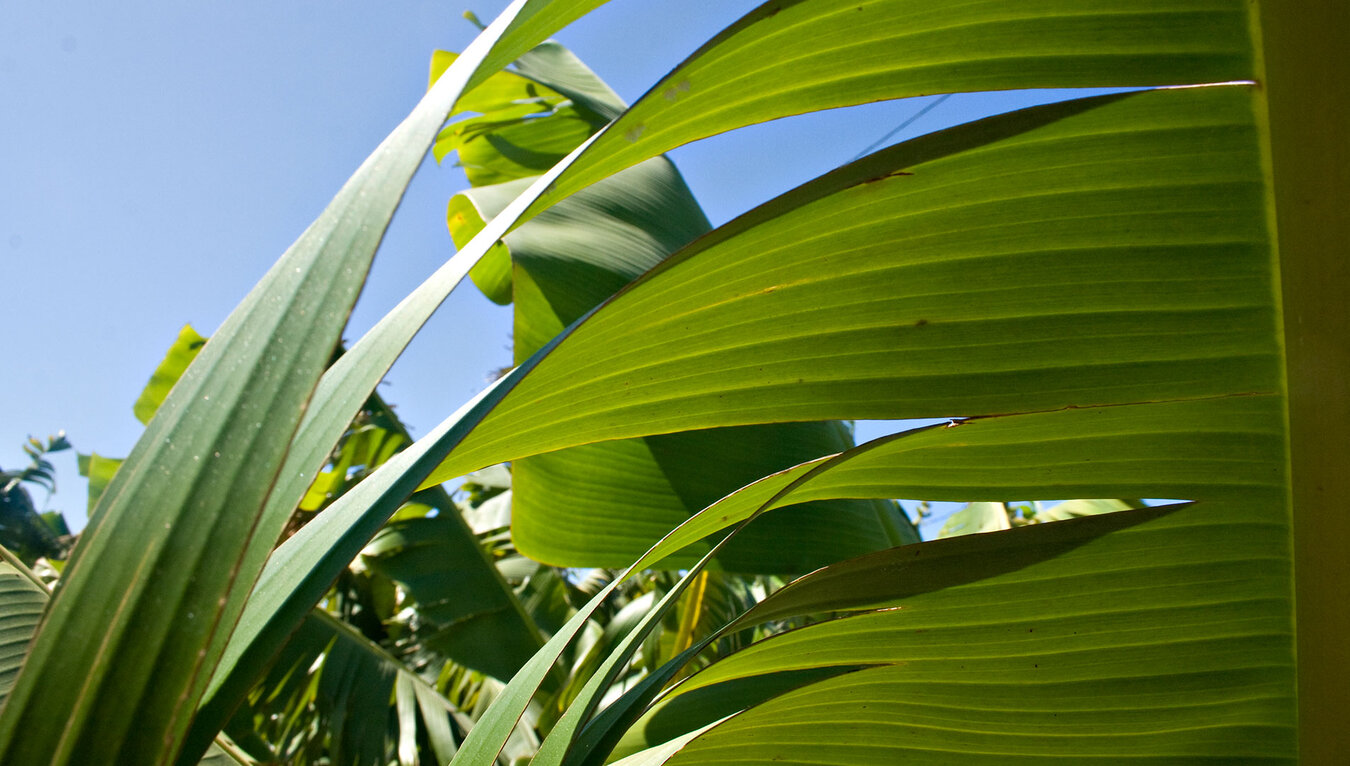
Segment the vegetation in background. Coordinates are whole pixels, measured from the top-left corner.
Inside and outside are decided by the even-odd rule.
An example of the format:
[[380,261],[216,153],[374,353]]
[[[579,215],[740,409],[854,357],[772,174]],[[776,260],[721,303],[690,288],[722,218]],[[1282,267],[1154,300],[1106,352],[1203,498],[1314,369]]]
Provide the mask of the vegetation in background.
[[57,511],[39,511],[25,484],[45,490],[49,494],[56,490],[54,467],[45,457],[50,453],[72,448],[63,431],[47,438],[46,443],[31,437],[22,448],[32,461],[24,469],[0,471],[0,544],[31,566],[38,558],[64,559],[73,543],[73,538],[62,514]]

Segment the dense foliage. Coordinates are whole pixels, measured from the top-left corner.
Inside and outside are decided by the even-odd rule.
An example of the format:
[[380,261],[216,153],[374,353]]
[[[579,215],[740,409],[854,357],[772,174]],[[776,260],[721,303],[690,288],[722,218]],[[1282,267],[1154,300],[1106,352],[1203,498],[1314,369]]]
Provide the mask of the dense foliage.
[[[1292,364],[1280,281],[1301,256],[1275,246],[1274,220],[1285,215],[1264,81],[1269,28],[1240,0],[975,2],[951,7],[905,0],[771,0],[716,36],[629,107],[548,36],[601,0],[516,0],[461,56],[437,55],[430,92],[207,343],[185,333],[167,360],[144,437],[111,477],[38,628],[45,591],[17,560],[0,572],[22,641],[4,644],[0,669],[22,666],[0,713],[0,761],[19,764],[248,762],[606,764],[1014,762],[1293,762],[1298,754],[1291,523],[1322,509],[1293,505],[1301,479],[1286,366]],[[878,150],[711,230],[663,151],[721,131],[813,110],[937,92],[1075,86],[1142,88],[1002,114]],[[418,328],[465,275],[496,301],[515,303],[516,366],[420,440],[412,441],[374,388]],[[459,253],[349,349],[339,349],[342,328],[399,197],[427,150],[458,156],[474,187],[449,205]],[[920,543],[892,497],[968,502],[966,526],[997,531]],[[842,419],[948,419],[854,446]],[[1187,500],[1149,509],[1129,500],[1012,506],[1013,501],[1152,497]],[[465,476],[455,496],[438,485]]]

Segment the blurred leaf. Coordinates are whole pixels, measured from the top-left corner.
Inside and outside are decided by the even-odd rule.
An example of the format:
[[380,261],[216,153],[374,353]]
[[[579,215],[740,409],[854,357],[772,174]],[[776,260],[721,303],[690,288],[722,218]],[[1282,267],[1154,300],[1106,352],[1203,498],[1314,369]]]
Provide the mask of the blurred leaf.
[[[530,178],[467,190],[452,197],[447,209],[447,224],[453,241],[458,248],[464,248],[485,225],[512,200],[531,185]],[[512,301],[511,266],[510,255],[505,242],[496,242],[468,273],[476,286],[494,303],[505,305]]]
[[15,477],[0,485],[0,546],[7,548],[21,560],[30,565],[41,557],[64,558],[71,544],[68,538],[63,539],[63,535],[70,535],[59,513],[39,514],[22,482],[33,480],[27,477],[33,472],[31,468],[25,471],[17,472]]
[[40,517],[51,532],[58,537],[71,536],[72,533],[62,513],[55,511],[50,511],[40,514]]
[[148,424],[167,397],[171,390],[206,343],[206,338],[197,333],[190,325],[185,325],[146,385],[133,407],[133,413],[142,424]]
[[1099,499],[1080,499],[1067,501],[1045,508],[1040,509],[1035,512],[1034,519],[1039,522],[1057,521],[1066,519],[1107,513],[1143,507],[1142,503],[1121,500]]
[[628,106],[619,96],[569,49],[553,41],[545,41],[519,57],[515,63],[516,71],[526,77],[547,86],[570,99],[575,105],[599,117],[603,123],[618,117]]
[[88,479],[88,496],[87,511],[91,519],[103,493],[111,481],[113,476],[124,461],[120,459],[104,457],[95,452],[88,454],[78,454],[78,471],[80,475]]
[[1007,511],[1003,503],[991,502],[976,502],[967,504],[965,508],[952,514],[939,531],[937,537],[942,538],[993,531],[1003,530],[1011,528]]
[[685,745],[718,722],[714,722],[645,750],[633,754],[614,762],[616,766],[658,766],[665,763]]
[[475,507],[464,512],[464,520],[475,534],[483,534],[498,529],[509,528],[511,521],[512,495],[510,489],[494,496]]
[[49,435],[45,444],[30,435],[21,448],[31,459],[30,465],[23,469],[0,471],[0,489],[7,490],[14,488],[20,482],[29,482],[42,487],[49,492],[55,492],[56,487],[53,464],[45,458],[48,453],[70,449],[71,445],[66,438],[64,430],[55,435]]
[[37,628],[48,599],[47,591],[42,582],[9,551],[0,545],[0,705],[4,704],[27,654],[30,641]]

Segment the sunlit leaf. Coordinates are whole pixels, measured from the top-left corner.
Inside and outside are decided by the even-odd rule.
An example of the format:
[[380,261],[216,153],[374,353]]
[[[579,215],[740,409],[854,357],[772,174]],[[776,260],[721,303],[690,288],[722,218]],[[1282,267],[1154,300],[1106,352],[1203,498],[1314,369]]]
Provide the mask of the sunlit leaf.
[[198,333],[189,325],[185,325],[146,385],[133,407],[134,414],[141,423],[147,424],[163,403],[172,387],[182,377],[188,366],[206,343],[206,339]]
[[[1072,758],[1110,757],[1120,762],[1220,758],[1258,762],[1293,762],[1292,659],[1289,644],[1289,574],[1266,540],[1283,529],[1264,503],[1228,501],[1174,511],[1141,510],[942,541],[874,555],[824,570],[781,592],[784,599],[833,606],[841,601],[874,610],[777,636],[711,667],[680,690],[685,692],[730,680],[803,668],[866,664],[874,667],[792,690],[716,727],[687,746],[671,763],[717,763],[728,757],[791,763],[889,762],[942,756],[949,763],[1004,763],[1053,755]],[[853,586],[864,580],[876,589],[864,600]],[[781,613],[772,597],[763,604],[768,613]]]
[[[768,203],[676,254],[575,327],[494,409],[430,481],[453,477],[464,469],[584,442],[736,423],[819,418],[895,418],[985,414],[1279,390],[1266,233],[1257,212],[1263,204],[1250,91],[1242,86],[1099,97],[1032,109],[944,131],[878,153]],[[1224,290],[1194,291],[1196,274],[1221,274]],[[819,232],[818,220],[855,221],[845,230]]]
[[724,30],[659,82],[612,127],[590,156],[566,174],[536,210],[622,168],[694,140],[746,125],[825,108],[936,93],[1054,87],[1154,86],[1254,79],[1247,6],[1222,0],[1147,1],[1101,0],[1085,5],[1053,0],[1022,1],[1013,8],[995,0],[937,6],[917,0],[770,0]]

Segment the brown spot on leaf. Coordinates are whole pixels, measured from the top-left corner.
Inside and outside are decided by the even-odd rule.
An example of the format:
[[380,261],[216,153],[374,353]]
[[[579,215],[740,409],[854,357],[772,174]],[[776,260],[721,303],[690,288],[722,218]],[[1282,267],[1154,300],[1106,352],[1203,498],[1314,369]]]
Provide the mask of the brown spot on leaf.
[[914,174],[906,171],[893,171],[888,173],[864,180],[862,184],[870,184],[890,178],[901,176],[910,176]]

